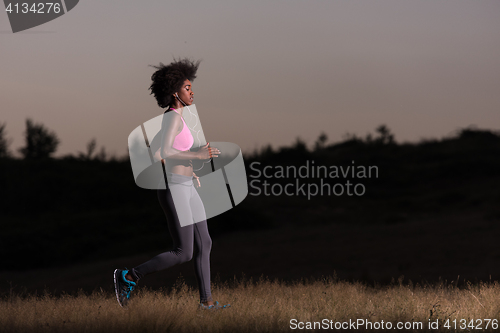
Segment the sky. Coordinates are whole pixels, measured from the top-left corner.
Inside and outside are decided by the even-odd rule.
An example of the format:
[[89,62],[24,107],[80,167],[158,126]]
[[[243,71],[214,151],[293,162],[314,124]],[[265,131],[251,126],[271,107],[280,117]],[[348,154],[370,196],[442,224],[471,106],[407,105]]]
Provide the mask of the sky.
[[237,143],[244,153],[268,144],[274,147],[289,146],[299,137],[311,147],[322,132],[327,134],[329,143],[339,142],[349,133],[364,136],[381,124],[387,125],[399,143],[451,136],[462,128],[471,126],[500,131],[500,0],[365,0],[207,1],[179,1],[81,0],[74,9],[59,18],[23,32],[12,33],[6,12],[0,14],[0,123],[6,123],[7,137],[12,139],[10,150],[15,152],[24,145],[25,120],[29,118],[55,132],[61,142],[54,157],[85,152],[87,143],[95,137],[99,150],[103,145],[109,154],[122,157],[127,154],[128,134],[140,124],[163,113],[148,90],[154,68],[148,65],[168,64],[175,56],[201,60],[198,76],[193,83],[194,99],[207,140]]

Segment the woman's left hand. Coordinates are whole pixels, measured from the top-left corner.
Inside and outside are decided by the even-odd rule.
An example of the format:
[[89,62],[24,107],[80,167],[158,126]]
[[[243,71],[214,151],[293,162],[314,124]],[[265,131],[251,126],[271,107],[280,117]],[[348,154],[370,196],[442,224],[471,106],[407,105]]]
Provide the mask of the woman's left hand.
[[193,182],[196,188],[197,188],[201,187],[201,184],[199,180],[199,178],[193,171]]

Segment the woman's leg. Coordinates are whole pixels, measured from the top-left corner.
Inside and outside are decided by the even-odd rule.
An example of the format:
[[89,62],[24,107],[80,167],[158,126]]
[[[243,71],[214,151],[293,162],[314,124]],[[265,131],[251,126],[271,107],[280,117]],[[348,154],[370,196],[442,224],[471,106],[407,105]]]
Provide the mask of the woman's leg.
[[[158,198],[166,216],[170,233],[172,236],[174,245],[172,250],[158,255],[147,262],[132,269],[131,275],[135,281],[150,273],[165,269],[179,263],[191,260],[193,256],[193,250],[195,250],[195,272],[199,288],[201,303],[213,304],[211,293],[210,268],[210,254],[212,243],[208,230],[204,207],[201,199],[194,186],[176,185],[172,185],[165,190],[158,190]],[[202,221],[182,227],[181,228],[178,213],[180,213],[187,217],[190,221]],[[180,207],[176,210],[171,191],[173,190],[177,202]],[[183,205],[179,205],[180,201]]]
[[[200,295],[200,302],[203,303],[212,302],[210,279],[210,253],[212,245],[212,241],[208,231],[206,217],[203,221],[194,223],[194,230],[195,252],[194,256],[195,266],[195,271],[199,287]],[[190,202],[192,211],[196,221],[200,221],[202,216],[199,215],[201,214],[205,215],[204,207],[201,199],[193,185],[192,189],[192,193]]]
[[[134,281],[137,281],[146,275],[155,272],[166,269],[172,266],[191,260],[193,256],[194,244],[194,228],[192,224],[187,226],[181,227],[172,196],[171,190],[174,190],[176,196],[182,196],[185,202],[188,206],[190,197],[190,188],[182,185],[174,185],[169,188],[157,190],[158,198],[167,220],[169,231],[173,240],[173,249],[167,252],[161,253],[148,261],[130,270],[131,275]],[[181,207],[180,209],[186,210]],[[187,212],[182,213],[187,214]]]

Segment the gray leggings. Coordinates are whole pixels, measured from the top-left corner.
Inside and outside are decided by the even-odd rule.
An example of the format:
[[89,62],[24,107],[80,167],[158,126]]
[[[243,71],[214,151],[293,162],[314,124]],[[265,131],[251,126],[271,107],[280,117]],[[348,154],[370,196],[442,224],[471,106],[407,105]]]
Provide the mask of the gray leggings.
[[[137,281],[146,275],[155,272],[166,269],[177,264],[183,263],[191,260],[194,253],[195,272],[199,287],[200,297],[200,302],[212,301],[210,283],[210,254],[212,243],[208,230],[206,219],[196,223],[181,227],[172,196],[173,190],[177,204],[177,210],[182,210],[182,214],[187,214],[192,217],[198,214],[204,214],[204,207],[199,195],[194,186],[191,177],[171,173],[167,173],[170,185],[165,189],[158,189],[157,192],[159,201],[167,220],[169,231],[173,240],[173,250],[159,254],[148,261],[132,269],[131,273]],[[182,198],[184,200],[177,200],[178,198]]]

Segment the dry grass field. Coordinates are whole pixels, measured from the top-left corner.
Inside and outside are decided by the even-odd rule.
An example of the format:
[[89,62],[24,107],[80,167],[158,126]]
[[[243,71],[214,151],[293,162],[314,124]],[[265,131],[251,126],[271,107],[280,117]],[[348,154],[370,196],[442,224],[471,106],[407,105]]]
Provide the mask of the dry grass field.
[[[317,280],[304,280],[293,282],[272,281],[262,278],[258,281],[247,279],[234,280],[213,286],[213,298],[224,304],[230,303],[231,307],[215,311],[198,309],[198,292],[180,281],[173,289],[152,290],[142,286],[134,293],[127,309],[120,308],[113,294],[100,290],[89,294],[81,291],[76,295],[63,294],[57,297],[47,292],[43,295],[19,294],[14,293],[4,296],[0,303],[0,332],[272,332],[340,330],[359,331],[448,332],[465,331],[499,332],[498,321],[500,317],[500,286],[498,282],[472,284],[467,282],[462,288],[453,283],[440,283],[433,285],[403,284],[401,279],[387,286],[368,286],[362,283],[341,281],[334,276]],[[439,328],[429,327],[430,323],[437,324]]]

